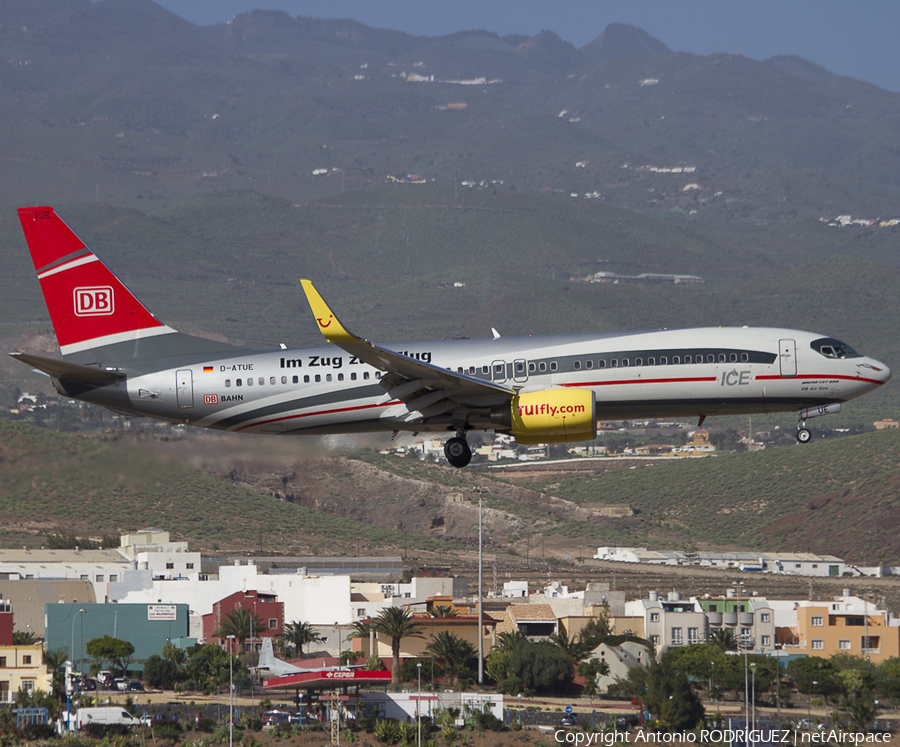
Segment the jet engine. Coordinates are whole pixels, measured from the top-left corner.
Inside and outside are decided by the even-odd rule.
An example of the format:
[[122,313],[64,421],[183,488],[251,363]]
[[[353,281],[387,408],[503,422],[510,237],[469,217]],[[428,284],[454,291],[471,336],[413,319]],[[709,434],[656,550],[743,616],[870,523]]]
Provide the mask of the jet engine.
[[596,403],[595,393],[590,389],[559,388],[520,393],[511,399],[511,420],[509,432],[521,444],[562,443],[591,440],[597,436]]

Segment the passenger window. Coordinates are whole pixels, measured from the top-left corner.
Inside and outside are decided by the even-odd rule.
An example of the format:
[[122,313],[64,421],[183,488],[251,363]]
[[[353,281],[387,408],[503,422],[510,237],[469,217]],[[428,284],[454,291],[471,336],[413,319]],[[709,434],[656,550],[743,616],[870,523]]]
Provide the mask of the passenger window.
[[364,372],[363,373],[363,378],[364,380],[368,380],[370,377],[370,372],[366,371]]
[[724,362],[726,361],[726,357],[725,354],[719,354],[718,357],[718,361],[720,362]]
[[628,367],[629,365],[629,359],[627,358],[623,358],[621,362],[621,366],[624,367]]
[[464,373],[464,371],[463,367],[458,367],[457,369],[457,373],[462,374]]
[[292,383],[294,384],[298,384],[299,382],[299,378],[297,375],[293,375],[292,378]]
[[715,362],[716,358],[714,354],[708,354],[707,357],[707,363],[711,363]]
[[741,353],[741,361],[744,362],[748,362],[749,360],[749,355],[746,353]]
[[489,373],[489,368],[487,365],[483,365],[485,366],[482,366],[482,374],[484,375],[488,375]]
[[594,361],[593,360],[590,360],[586,361],[586,368],[589,369],[593,369],[594,365]]
[[612,368],[617,368],[619,364],[619,363],[617,359],[612,359],[610,362]]
[[472,366],[470,366],[468,371],[469,375],[475,375],[476,371],[476,367]]
[[649,366],[654,366],[655,364],[655,358],[653,357],[648,357],[647,364]]
[[270,376],[269,383],[271,385],[275,385],[276,383],[276,377],[272,376],[271,378]]
[[310,383],[310,376],[308,375],[304,375],[303,381],[305,382],[303,383]]
[[253,380],[252,378],[248,378],[247,382],[247,386],[252,386],[253,384]]
[[532,362],[528,363],[528,369],[529,373],[534,373],[536,369],[536,364]]
[[525,366],[524,362],[516,362],[515,366],[516,372],[517,373],[524,373],[525,371]]
[[331,382],[332,380],[332,374],[328,373],[330,374],[326,374],[326,380],[327,382]]
[[505,375],[505,364],[495,364],[494,367],[494,373],[495,377],[500,377]]
[[606,367],[606,360],[602,359],[598,361],[598,367],[601,368],[601,369]]
[[659,360],[660,365],[667,365],[668,361],[666,356],[661,356]]
[[558,369],[558,365],[556,361],[552,361],[551,363],[550,361],[550,369],[551,371],[555,371]]
[[636,358],[634,362],[634,365],[637,366],[642,366],[643,364],[642,359],[640,358]]
[[539,365],[539,371],[541,372],[545,372],[547,366],[546,362],[540,362]]
[[689,355],[685,355],[684,358],[684,363],[687,364],[691,364],[692,362],[692,357]]
[[357,376],[356,372],[352,372],[350,375],[350,379],[351,381],[355,381],[357,380]]
[[379,380],[382,378],[382,373],[381,371],[377,371],[375,374],[376,379]]
[[[286,376],[282,376],[281,379],[281,384],[287,384],[287,378]],[[274,378],[273,376],[272,382],[274,385],[275,381]]]
[[581,362],[579,361],[574,361],[573,366],[575,371],[576,370],[580,370],[581,368]]
[[231,386],[231,381],[230,379],[226,379],[224,383],[224,385],[226,388],[230,388]]
[[737,354],[733,353],[732,353],[730,354],[729,355],[729,361],[732,362],[737,362]]
[[343,373],[339,373],[337,376],[337,380],[340,381],[344,381],[344,375]]
[[321,381],[321,375],[317,374],[315,376],[315,381],[316,383],[320,383]]

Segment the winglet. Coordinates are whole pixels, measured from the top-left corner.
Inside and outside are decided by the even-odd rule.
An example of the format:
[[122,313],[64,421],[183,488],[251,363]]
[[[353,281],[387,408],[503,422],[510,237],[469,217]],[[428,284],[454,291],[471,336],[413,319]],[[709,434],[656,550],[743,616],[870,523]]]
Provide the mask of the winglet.
[[309,279],[301,279],[301,284],[319,327],[326,340],[333,343],[348,342],[361,342],[360,338],[348,331],[341,323]]

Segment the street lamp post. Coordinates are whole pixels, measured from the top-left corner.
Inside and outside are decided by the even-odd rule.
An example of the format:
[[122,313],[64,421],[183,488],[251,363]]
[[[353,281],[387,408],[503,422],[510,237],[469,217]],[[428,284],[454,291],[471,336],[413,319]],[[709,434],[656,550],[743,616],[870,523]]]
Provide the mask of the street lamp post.
[[[73,616],[72,622],[70,658],[73,662],[75,661],[74,656],[74,652],[75,632],[74,634],[75,621],[78,617],[86,612],[86,608],[80,608]],[[71,696],[69,696],[67,705],[69,721],[71,725]],[[73,688],[76,694],[78,690]],[[77,720],[75,724],[77,730]]]
[[417,747],[421,747],[421,666],[421,662],[417,662],[418,687],[416,711],[417,721]]
[[478,559],[478,682],[479,688],[483,690],[484,685],[483,664],[483,554],[483,489],[479,491],[479,508]]
[[[752,709],[751,728],[751,735],[755,731],[756,719],[755,687],[756,675],[756,662],[750,664],[752,671],[752,696],[751,705]],[[755,747],[755,737],[752,743]]]
[[229,711],[229,747],[233,747],[234,704],[233,668],[233,643],[235,639],[235,635],[229,635],[225,638],[229,641],[228,645],[229,659],[229,702],[230,706]]

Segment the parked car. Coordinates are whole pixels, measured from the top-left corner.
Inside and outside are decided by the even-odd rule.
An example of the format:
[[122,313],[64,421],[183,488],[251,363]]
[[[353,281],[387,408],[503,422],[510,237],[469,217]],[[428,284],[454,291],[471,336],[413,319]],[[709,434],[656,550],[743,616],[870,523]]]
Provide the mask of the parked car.
[[83,677],[79,683],[79,691],[96,691],[98,688],[98,684],[96,680],[88,677]]
[[97,682],[102,689],[115,689],[115,683],[116,679],[111,671],[103,670],[97,673]]
[[126,683],[125,690],[132,692],[144,692],[145,688],[141,682],[136,680],[131,680]]
[[272,710],[264,712],[262,720],[264,726],[268,725],[272,726],[284,723],[289,723],[291,714],[285,711]]

